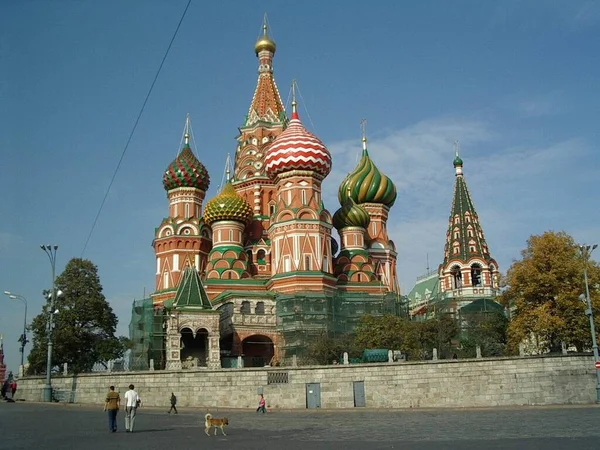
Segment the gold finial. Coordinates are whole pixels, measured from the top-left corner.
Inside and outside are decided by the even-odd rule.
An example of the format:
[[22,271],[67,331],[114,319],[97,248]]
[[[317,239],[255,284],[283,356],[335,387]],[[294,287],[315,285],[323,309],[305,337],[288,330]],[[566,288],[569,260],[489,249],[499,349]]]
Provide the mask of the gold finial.
[[255,43],[255,52],[258,57],[258,53],[264,50],[266,50],[274,54],[276,49],[276,45],[274,41],[270,39],[267,33],[267,14],[265,13],[264,15],[262,29],[263,33]]
[[230,180],[230,155],[228,152],[226,162],[226,182],[229,182]]
[[186,116],[186,119],[184,133],[184,145],[187,146],[189,145],[190,131],[190,115],[189,112]]
[[366,150],[366,144],[367,140],[366,135],[366,128],[367,120],[363,118],[360,123],[361,128],[362,140],[363,146],[363,150]]
[[292,90],[292,119],[298,119],[297,107],[296,96],[296,83],[297,85],[296,79],[293,79],[291,88]]

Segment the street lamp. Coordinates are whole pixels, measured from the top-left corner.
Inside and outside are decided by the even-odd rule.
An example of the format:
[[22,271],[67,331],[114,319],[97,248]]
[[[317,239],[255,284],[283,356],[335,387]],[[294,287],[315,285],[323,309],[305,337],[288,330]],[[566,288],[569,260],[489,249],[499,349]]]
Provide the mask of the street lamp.
[[596,389],[596,403],[600,403],[600,369],[597,364],[600,360],[596,338],[595,327],[589,288],[587,273],[587,269],[592,251],[599,246],[596,244],[592,245],[578,245],[581,255],[584,261],[584,272],[585,288],[586,292],[585,297],[587,308],[585,312],[589,319],[590,327],[592,338],[592,345],[596,368],[596,376],[597,380]]
[[47,335],[48,339],[47,354],[46,383],[43,388],[43,401],[48,402],[52,402],[52,392],[51,377],[52,359],[53,341],[52,337],[53,331],[53,317],[55,309],[56,288],[55,283],[55,270],[57,245],[40,245],[41,249],[46,253],[50,261],[52,270],[52,289],[50,295],[50,309],[48,323]]
[[21,300],[24,304],[25,308],[24,321],[23,332],[19,340],[21,343],[21,349],[20,347],[21,355],[21,366],[25,365],[24,364],[24,353],[26,344],[28,343],[27,338],[26,330],[27,322],[27,301],[25,297],[19,294],[12,293],[9,291],[4,291],[5,295],[12,299],[17,299]]

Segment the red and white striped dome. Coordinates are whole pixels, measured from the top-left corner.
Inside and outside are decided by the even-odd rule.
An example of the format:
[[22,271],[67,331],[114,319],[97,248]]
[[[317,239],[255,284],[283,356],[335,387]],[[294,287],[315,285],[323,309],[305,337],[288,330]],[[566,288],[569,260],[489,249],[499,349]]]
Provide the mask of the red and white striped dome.
[[294,101],[293,106],[292,117],[285,131],[277,137],[267,151],[265,158],[265,168],[268,175],[273,178],[282,173],[294,170],[305,170],[317,172],[323,177],[327,176],[331,169],[332,159],[330,153],[322,142],[315,136],[306,130],[299,118]]

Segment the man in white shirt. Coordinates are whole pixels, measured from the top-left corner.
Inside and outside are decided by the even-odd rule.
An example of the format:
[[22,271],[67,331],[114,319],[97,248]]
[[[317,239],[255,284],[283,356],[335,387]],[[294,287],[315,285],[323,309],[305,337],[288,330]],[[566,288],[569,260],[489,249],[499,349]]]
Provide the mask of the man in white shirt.
[[130,383],[129,389],[124,396],[126,405],[125,406],[125,426],[126,432],[133,432],[136,413],[137,407],[142,403],[138,394],[134,389],[134,385]]

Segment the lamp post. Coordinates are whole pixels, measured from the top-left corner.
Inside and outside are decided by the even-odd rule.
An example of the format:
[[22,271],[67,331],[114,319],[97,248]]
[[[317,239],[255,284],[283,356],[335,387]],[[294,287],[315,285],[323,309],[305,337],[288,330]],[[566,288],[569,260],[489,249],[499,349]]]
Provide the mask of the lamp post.
[[21,350],[21,366],[25,365],[24,364],[24,353],[26,344],[28,343],[26,331],[27,323],[27,301],[25,297],[19,294],[13,293],[9,291],[4,291],[5,295],[12,299],[19,299],[24,303],[25,309],[24,319],[23,332],[20,339],[21,345],[20,352]]
[[48,402],[52,402],[51,368],[52,369],[53,331],[53,317],[55,309],[54,305],[56,296],[55,275],[56,253],[58,246],[56,245],[40,245],[41,249],[46,253],[50,261],[52,270],[52,289],[50,295],[50,307],[48,323],[47,336],[48,340],[47,351],[46,382],[43,388],[43,401]]
[[[592,345],[595,362],[596,365],[600,360],[598,350],[593,313],[589,289],[587,270],[588,265],[592,251],[597,248],[597,244],[592,245],[579,245],[579,249],[584,262],[584,269],[585,291],[586,289],[585,298],[587,308],[585,312],[589,319],[590,327],[592,338]],[[596,367],[596,377],[597,381],[596,386],[596,403],[600,403],[600,368]]]

